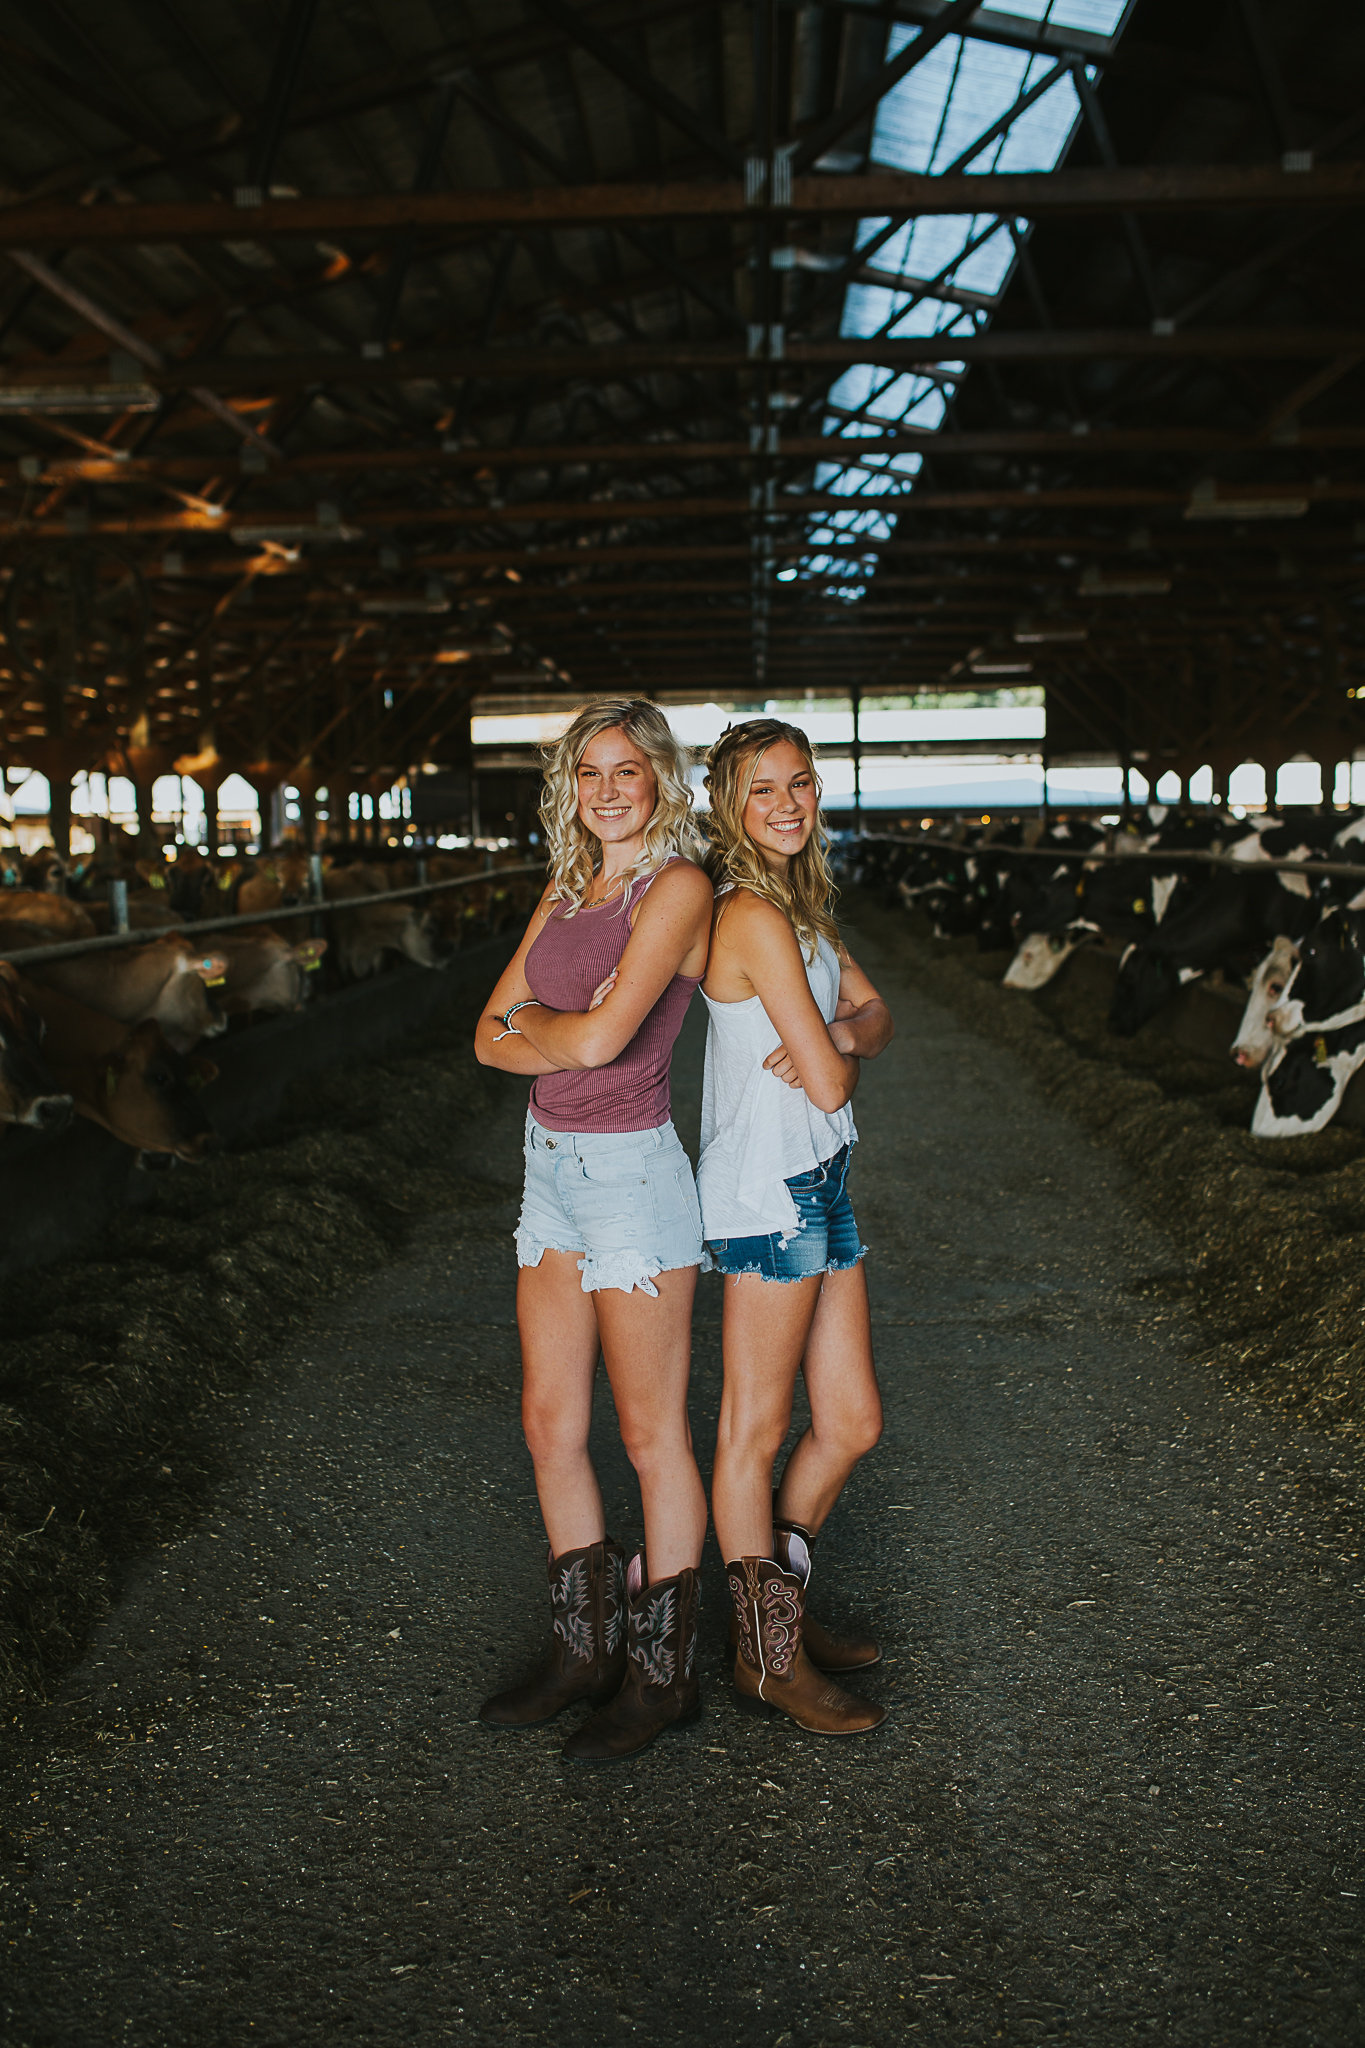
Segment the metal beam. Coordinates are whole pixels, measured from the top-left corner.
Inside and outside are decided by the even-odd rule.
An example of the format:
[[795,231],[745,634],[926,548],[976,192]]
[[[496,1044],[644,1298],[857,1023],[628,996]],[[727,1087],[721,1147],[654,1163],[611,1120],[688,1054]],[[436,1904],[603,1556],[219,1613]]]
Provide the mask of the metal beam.
[[[1250,434],[1194,427],[1094,429],[1084,434],[1061,430],[995,429],[927,432],[899,428],[863,440],[813,434],[784,437],[770,462],[799,464],[817,461],[855,467],[909,451],[954,458],[1057,456],[1067,462],[1180,455],[1192,457],[1270,452],[1265,428]],[[270,480],[414,473],[434,475],[474,470],[598,467],[636,467],[735,464],[747,469],[756,458],[749,440],[679,442],[642,440],[627,442],[520,443],[514,446],[473,444],[458,448],[416,447],[316,450],[282,458],[270,471]],[[39,478],[32,475],[32,459],[0,461],[0,485],[30,489],[33,483],[120,485],[167,482],[201,483],[213,460],[203,455],[118,459],[94,453],[55,456],[43,461]],[[1365,450],[1365,425],[1302,427],[1291,443],[1277,444],[1286,454]],[[1328,370],[1314,375],[1312,397],[1327,389]],[[1308,402],[1303,384],[1292,394],[1294,411]],[[1344,357],[1328,365],[1334,383]],[[259,503],[260,480],[252,485],[253,503]]]
[[1348,351],[1336,357],[1311,377],[1298,385],[1270,412],[1261,425],[1261,433],[1269,439],[1296,418],[1305,407],[1353,372],[1365,358],[1365,351]]
[[[642,522],[687,520],[748,522],[754,517],[750,496],[659,496],[646,499],[591,500],[557,499],[417,507],[376,506],[358,511],[351,520],[353,531],[392,532],[405,528],[508,527],[557,522],[574,525],[626,525]],[[846,494],[811,491],[785,494],[778,502],[775,516],[830,515],[852,509],[893,511],[899,519],[935,512],[974,513],[1008,509],[1024,511],[1077,510],[1184,514],[1191,503],[1190,489],[1135,486],[1066,486],[1054,488],[918,489],[891,497],[852,499]],[[224,520],[198,511],[140,513],[91,519],[87,531],[101,536],[231,534],[243,546],[266,545],[275,537],[271,529],[288,521],[290,542],[337,543],[336,524],[284,513],[259,512]],[[1355,504],[1365,501],[1364,478],[1337,483],[1309,482],[1240,483],[1219,495],[1230,521],[1240,497],[1259,503],[1283,500],[1286,518],[1295,516],[1309,504]],[[0,521],[0,539],[70,539],[70,530],[63,518]],[[803,547],[814,555],[824,551],[826,544],[807,537]],[[850,536],[850,544],[863,544],[863,536]],[[1035,541],[1037,546],[1051,545],[1050,537]]]
[[[330,351],[290,356],[238,355],[148,367],[147,383],[162,391],[204,389],[226,394],[275,393],[305,385],[358,385],[465,379],[581,380],[596,385],[621,377],[690,372],[753,372],[756,360],[736,342],[626,342],[587,347],[577,346],[408,349],[373,358]],[[790,369],[837,370],[858,363],[870,363],[899,372],[945,364],[1144,360],[1156,363],[1232,360],[1258,361],[1331,360],[1365,349],[1365,329],[1265,325],[1152,333],[1146,329],[994,330],[967,336],[849,337],[817,342],[787,341],[781,361]],[[0,378],[0,392],[17,389],[51,390],[97,386],[87,363],[53,362],[39,378],[29,371]]]
[[656,184],[607,184],[430,193],[347,195],[269,199],[258,206],[177,201],[75,205],[37,201],[0,208],[0,246],[80,246],[396,232],[410,227],[435,229],[580,226],[623,221],[738,220],[760,216],[829,218],[892,215],[989,213],[1022,218],[1232,208],[1359,206],[1365,203],[1365,161],[1355,160],[1287,172],[1277,165],[1172,165],[934,176],[883,170],[860,175],[794,178],[790,202],[777,206],[749,201],[740,181],[678,181]]

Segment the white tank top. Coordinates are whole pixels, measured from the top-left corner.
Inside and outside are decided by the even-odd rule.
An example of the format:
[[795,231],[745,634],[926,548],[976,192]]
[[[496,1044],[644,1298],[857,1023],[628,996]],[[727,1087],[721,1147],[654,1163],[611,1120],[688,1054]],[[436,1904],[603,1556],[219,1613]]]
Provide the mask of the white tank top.
[[[696,1176],[705,1238],[721,1239],[781,1233],[785,1243],[799,1228],[799,1215],[785,1180],[812,1169],[858,1138],[850,1106],[830,1114],[815,1107],[802,1089],[793,1089],[764,1069],[763,1062],[782,1042],[758,996],[729,1004],[713,1000],[703,992],[709,1016],[705,1061],[700,1154]],[[834,1020],[841,971],[834,947],[822,936],[805,968],[812,994],[826,1024]]]

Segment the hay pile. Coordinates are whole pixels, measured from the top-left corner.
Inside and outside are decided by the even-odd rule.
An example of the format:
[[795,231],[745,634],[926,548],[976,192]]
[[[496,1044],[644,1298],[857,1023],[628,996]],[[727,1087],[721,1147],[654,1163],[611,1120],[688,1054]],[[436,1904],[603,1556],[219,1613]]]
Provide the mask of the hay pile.
[[1064,1110],[1115,1147],[1137,1172],[1136,1193],[1157,1222],[1177,1239],[1190,1265],[1189,1287],[1213,1342],[1209,1363],[1259,1396],[1355,1433],[1365,1424],[1365,1133],[1342,1127],[1291,1140],[1257,1140],[1247,1129],[1257,1085],[1231,1067],[1184,1052],[1150,1026],[1127,1042],[1107,1032],[1100,998],[1067,982],[1066,971],[1036,997],[1000,987],[1005,958],[979,955],[914,934],[902,916],[875,911],[859,899],[858,923],[876,925],[878,937],[911,953],[921,986],[979,1032],[1014,1049]]
[[474,1063],[471,1042],[477,1001],[460,998],[414,1053],[326,1075],[295,1095],[271,1140],[152,1180],[150,1206],[118,1215],[92,1253],[35,1270],[0,1291],[0,1701],[17,1704],[43,1697],[108,1605],[125,1561],[196,1514],[221,1464],[228,1420],[223,1398],[244,1385],[269,1349],[317,1303],[390,1255],[416,1218],[456,1204],[469,1189],[456,1170],[459,1132],[488,1105],[496,1079]]

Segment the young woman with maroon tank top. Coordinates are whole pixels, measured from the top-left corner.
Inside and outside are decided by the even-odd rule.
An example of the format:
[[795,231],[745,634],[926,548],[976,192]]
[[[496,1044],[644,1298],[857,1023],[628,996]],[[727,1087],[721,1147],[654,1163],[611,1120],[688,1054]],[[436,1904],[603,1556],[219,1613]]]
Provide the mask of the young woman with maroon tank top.
[[[541,814],[548,835],[550,884],[477,1029],[476,1050],[482,1063],[534,1077],[526,1126],[524,1200],[517,1234],[519,1327],[523,1367],[522,1416],[548,1539],[552,1630],[549,1658],[531,1678],[483,1704],[483,1721],[516,1728],[541,1722],[578,1700],[598,1709],[565,1744],[566,1756],[596,1762],[631,1754],[699,1710],[695,1655],[699,1561],[708,1517],[686,1414],[692,1304],[703,1247],[694,1173],[669,1119],[669,1066],[674,1041],[707,964],[712,890],[692,856],[699,849],[685,757],[658,708],[643,700],[605,700],[586,707],[548,754]],[[609,1534],[587,1443],[599,1347],[642,1498],[646,1547],[629,1560]]]

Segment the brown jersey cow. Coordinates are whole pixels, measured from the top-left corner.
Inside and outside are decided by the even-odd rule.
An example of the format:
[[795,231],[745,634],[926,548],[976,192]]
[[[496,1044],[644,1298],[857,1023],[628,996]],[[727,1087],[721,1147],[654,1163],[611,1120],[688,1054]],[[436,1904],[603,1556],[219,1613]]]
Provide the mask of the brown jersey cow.
[[83,1005],[57,990],[24,982],[21,993],[47,1026],[43,1046],[45,1061],[59,1085],[73,1097],[77,1111],[138,1152],[140,1163],[164,1162],[169,1158],[196,1164],[217,1140],[197,1091],[218,1073],[208,1060],[176,1054],[153,1019],[128,1027]]
[[293,943],[266,926],[251,932],[215,938],[214,945],[224,956],[226,968],[224,983],[218,993],[218,1004],[227,1015],[295,1011],[302,1009],[307,991],[307,973],[319,967],[328,942],[321,938],[307,938]]
[[73,1109],[72,1095],[62,1092],[41,1057],[42,1021],[24,998],[19,972],[8,962],[0,959],[0,1121],[23,1125],[52,1133],[66,1127]]
[[46,965],[35,959],[27,964],[27,971],[38,984],[59,990],[88,1007],[129,1026],[151,1018],[159,1024],[169,1044],[179,1053],[189,1052],[203,1037],[217,1035],[225,1028],[225,1019],[210,997],[208,986],[223,981],[229,963],[225,952],[198,947],[185,938],[169,936],[147,945],[96,952]]

